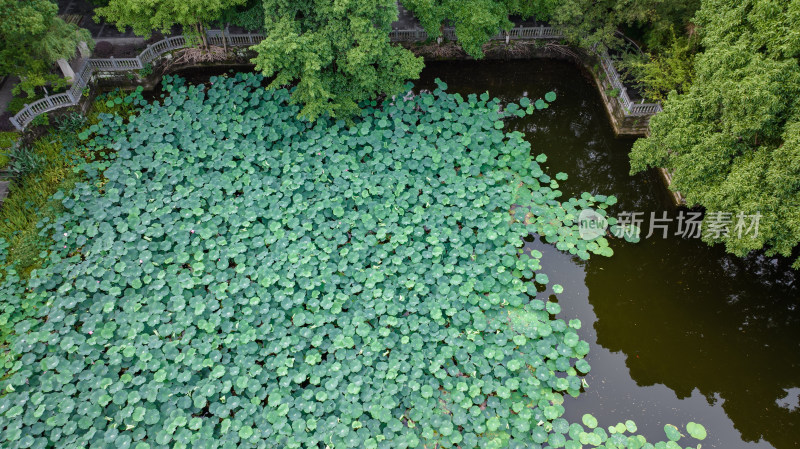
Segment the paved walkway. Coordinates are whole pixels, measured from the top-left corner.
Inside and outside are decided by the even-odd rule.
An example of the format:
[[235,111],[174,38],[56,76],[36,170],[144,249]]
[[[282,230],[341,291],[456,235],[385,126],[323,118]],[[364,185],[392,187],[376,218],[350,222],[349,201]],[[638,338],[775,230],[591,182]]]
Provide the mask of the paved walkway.
[[13,96],[11,91],[15,87],[19,80],[15,77],[8,77],[3,83],[0,87],[0,113],[4,112],[6,109]]
[[2,205],[6,197],[8,196],[10,181],[0,181],[0,205]]

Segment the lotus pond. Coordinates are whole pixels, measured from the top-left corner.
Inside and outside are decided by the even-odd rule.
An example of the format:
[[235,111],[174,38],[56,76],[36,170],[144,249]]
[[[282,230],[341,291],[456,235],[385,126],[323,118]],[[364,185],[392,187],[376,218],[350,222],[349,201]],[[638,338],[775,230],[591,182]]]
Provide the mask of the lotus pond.
[[[587,194],[560,202],[559,184],[567,174],[547,175],[520,132],[505,133],[505,120],[546,110],[557,94],[502,104],[488,95],[451,95],[440,82],[432,93],[367,105],[364,117],[351,124],[327,119],[311,123],[299,120],[286,90],[264,90],[262,77],[246,73],[209,79],[209,85],[185,85],[183,78],[165,78],[165,97],[148,104],[138,92],[123,100],[143,107],[136,116],[101,115],[101,121],[78,134],[87,147],[112,150],[107,158],[83,165],[88,181],[57,195],[68,211],[43,227],[55,239],[46,262],[24,285],[9,268],[2,283],[6,312],[27,301],[41,304],[32,318],[10,314],[17,334],[11,347],[18,358],[1,384],[0,425],[4,447],[381,447],[578,447],[584,444],[639,448],[646,444],[632,420],[602,427],[590,413],[571,423],[564,419],[564,397],[581,394],[589,345],[578,337],[581,321],[560,319],[560,305],[538,290],[549,283],[537,250],[525,251],[523,238],[535,233],[581,259],[613,253],[604,237],[589,242],[578,238],[575,217],[582,208],[603,210],[617,202],[613,196]],[[658,447],[673,448],[683,435],[669,424]],[[691,421],[685,431],[701,441],[707,431]]]
[[[165,96],[130,120],[112,116],[82,134],[88,146],[113,147],[115,158],[86,166],[89,181],[62,197],[68,213],[45,227],[55,239],[47,265],[33,275],[26,291],[8,273],[2,291],[11,302],[36,294],[44,305],[36,317],[16,323],[18,363],[3,384],[0,413],[3,447],[485,447],[683,447],[729,440],[697,424],[714,415],[677,411],[671,402],[639,409],[640,398],[602,387],[619,357],[602,348],[587,297],[590,273],[615,280],[593,288],[600,291],[642,271],[628,251],[643,251],[650,244],[580,240],[573,220],[582,208],[613,211],[660,204],[661,187],[651,178],[629,191],[618,187],[604,151],[627,144],[611,139],[595,94],[573,68],[554,63],[550,70],[512,64],[501,68],[506,75],[516,70],[525,77],[495,77],[507,86],[477,85],[488,66],[431,66],[421,83],[434,93],[374,106],[354,125],[322,120],[312,125],[295,119],[298,108],[287,103],[287,91],[263,91],[260,78],[248,74],[212,79],[212,86],[187,86],[180,78],[166,81]],[[682,356],[698,348],[670,346],[679,373]],[[582,170],[570,170],[582,154],[595,153]],[[580,150],[581,129],[593,137]],[[639,299],[617,288],[617,298]],[[435,75],[452,84],[445,93]],[[638,324],[614,322],[614,330]],[[487,88],[503,100],[480,94]]]

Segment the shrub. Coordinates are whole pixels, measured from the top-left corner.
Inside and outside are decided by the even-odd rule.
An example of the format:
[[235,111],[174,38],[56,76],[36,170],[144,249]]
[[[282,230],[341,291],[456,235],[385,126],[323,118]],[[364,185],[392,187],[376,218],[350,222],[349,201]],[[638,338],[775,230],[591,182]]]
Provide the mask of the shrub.
[[8,154],[18,139],[19,137],[19,133],[12,131],[2,131],[0,134],[0,169],[4,169],[9,163]]

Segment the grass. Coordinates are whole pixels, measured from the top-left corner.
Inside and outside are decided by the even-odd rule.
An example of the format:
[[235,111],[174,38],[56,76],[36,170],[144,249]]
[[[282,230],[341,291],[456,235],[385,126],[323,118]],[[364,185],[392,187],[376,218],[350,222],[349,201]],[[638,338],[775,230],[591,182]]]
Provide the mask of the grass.
[[9,161],[7,152],[13,145],[20,136],[18,132],[12,131],[6,132],[0,132],[0,169],[4,168],[8,165]]
[[63,136],[38,139],[32,146],[31,152],[44,161],[41,169],[34,173],[25,174],[12,182],[8,196],[0,209],[0,237],[9,244],[7,264],[16,263],[18,272],[23,278],[27,278],[32,270],[41,265],[40,253],[45,248],[46,236],[40,236],[37,224],[44,217],[55,217],[62,209],[60,202],[51,200],[51,196],[61,189],[70,190],[78,180],[80,176],[73,171],[73,164],[64,148]]

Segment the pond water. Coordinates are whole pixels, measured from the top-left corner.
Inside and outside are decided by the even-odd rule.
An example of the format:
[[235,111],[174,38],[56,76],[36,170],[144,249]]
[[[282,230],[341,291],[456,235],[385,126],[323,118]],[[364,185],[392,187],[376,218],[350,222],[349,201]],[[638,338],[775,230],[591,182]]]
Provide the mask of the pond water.
[[[705,424],[709,434],[702,448],[800,448],[800,281],[787,260],[754,256],[742,259],[727,255],[721,247],[709,247],[698,240],[675,237],[676,226],[673,222],[667,239],[651,237],[633,245],[622,241],[611,242],[616,255],[610,258],[595,256],[586,263],[537,240],[527,245],[544,253],[543,263],[552,283],[564,285],[564,293],[559,295],[563,317],[582,319],[581,337],[591,343],[589,389],[577,399],[568,398],[565,406],[568,420],[577,422],[584,413],[593,413],[604,427],[630,418],[636,421],[641,433],[652,441],[665,439],[663,427],[667,422],[682,427],[690,420]],[[550,175],[563,170],[571,177],[563,183],[565,196],[587,192],[617,195],[619,203],[611,209],[614,215],[624,211],[668,213],[669,218],[679,213],[655,171],[630,177],[628,158],[633,139],[616,139],[595,86],[574,64],[552,60],[500,62],[429,62],[416,86],[433,89],[435,77],[446,81],[451,92],[480,93],[485,91],[504,100],[517,100],[526,93],[534,99],[553,89],[559,96],[551,108],[512,123],[512,127],[526,133],[535,153],[547,153]],[[177,73],[195,83],[228,70],[204,69]]]
[[[663,426],[668,422],[682,427],[688,420],[705,424],[709,435],[702,448],[800,448],[800,306],[800,281],[787,260],[754,256],[743,260],[726,254],[722,247],[709,247],[698,240],[676,237],[677,224],[673,222],[667,239],[660,234],[632,245],[621,240],[611,243],[616,255],[610,258],[594,256],[586,263],[537,240],[527,245],[544,253],[543,265],[552,283],[562,284],[566,290],[559,296],[565,318],[579,317],[584,325],[578,333],[592,345],[587,393],[566,402],[567,418],[576,422],[586,412],[593,413],[605,427],[628,418],[635,420],[648,440],[664,439]],[[526,93],[536,99],[553,89],[559,96],[551,108],[515,122],[515,129],[525,132],[535,152],[548,154],[549,174],[564,171],[571,177],[563,183],[565,195],[578,195],[583,191],[616,195],[620,202],[612,208],[612,216],[623,211],[644,212],[646,235],[651,212],[678,214],[656,172],[630,176],[628,157],[633,139],[616,139],[595,86],[573,64],[551,60],[499,62],[429,62],[417,86],[431,87],[436,76],[447,82],[450,91],[464,94],[488,92],[504,100],[516,100]]]

